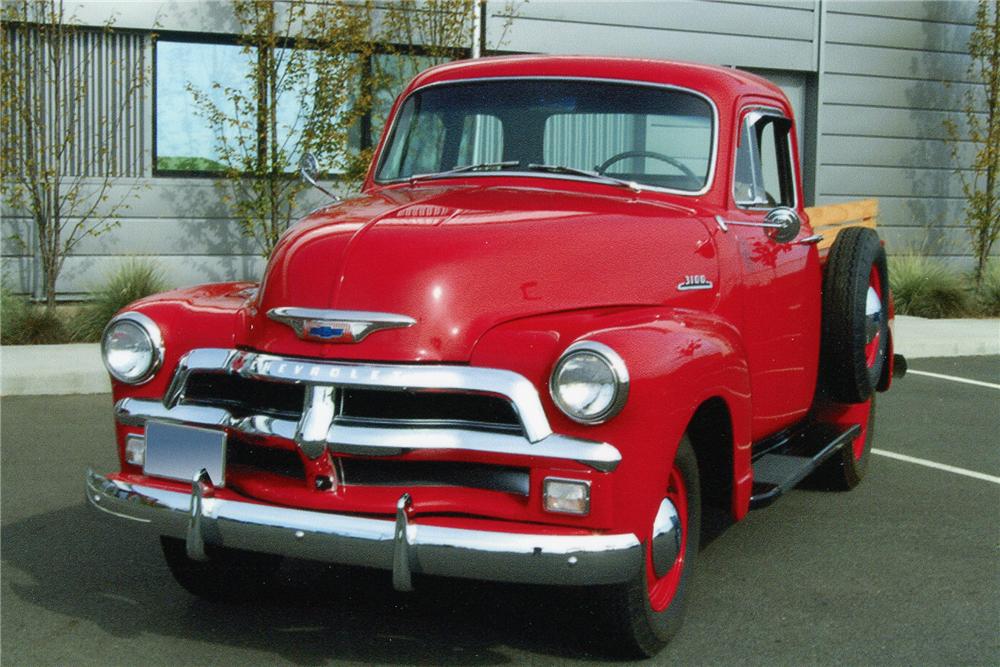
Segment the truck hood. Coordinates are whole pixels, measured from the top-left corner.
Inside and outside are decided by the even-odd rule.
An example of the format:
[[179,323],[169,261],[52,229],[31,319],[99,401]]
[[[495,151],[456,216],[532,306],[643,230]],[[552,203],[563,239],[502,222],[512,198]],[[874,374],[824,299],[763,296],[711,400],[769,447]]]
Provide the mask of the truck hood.
[[[378,190],[313,213],[287,232],[273,253],[257,300],[247,311],[240,344],[261,351],[309,357],[395,361],[467,362],[478,337],[500,323],[541,313],[615,306],[673,304],[710,309],[718,289],[679,292],[678,285],[689,275],[701,275],[717,286],[717,263],[713,236],[695,210],[625,191],[603,194],[508,186],[425,186]],[[405,315],[417,321],[409,328],[378,331],[356,344],[300,341],[290,326],[267,318],[267,312],[280,307],[384,312]]]

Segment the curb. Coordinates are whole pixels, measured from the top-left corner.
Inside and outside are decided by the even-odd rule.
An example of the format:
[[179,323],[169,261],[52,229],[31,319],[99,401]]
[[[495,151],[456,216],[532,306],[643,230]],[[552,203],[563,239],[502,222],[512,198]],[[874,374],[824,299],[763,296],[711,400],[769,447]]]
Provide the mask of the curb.
[[1000,319],[929,319],[910,316],[896,316],[894,328],[895,341],[895,351],[910,359],[933,357],[943,357],[1000,355]]
[[[111,389],[109,378],[101,360],[99,344],[72,344],[68,345],[22,346],[0,346],[0,396],[53,395],[109,393]],[[963,319],[933,320],[908,316],[896,316],[895,321],[895,350],[909,359],[941,357],[1000,355],[1000,319],[969,320]]]
[[106,393],[111,391],[110,379],[101,359],[100,344],[69,344],[65,345],[0,346],[0,395],[5,396],[83,394]]

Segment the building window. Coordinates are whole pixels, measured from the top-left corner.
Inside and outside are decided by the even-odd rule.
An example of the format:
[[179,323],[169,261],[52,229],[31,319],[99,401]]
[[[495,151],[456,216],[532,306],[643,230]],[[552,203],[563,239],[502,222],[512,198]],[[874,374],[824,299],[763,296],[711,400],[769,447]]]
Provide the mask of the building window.
[[[255,55],[236,43],[182,41],[160,37],[155,46],[155,95],[154,162],[156,175],[215,175],[237,166],[227,155],[227,146],[240,155],[253,155],[256,138],[256,120],[252,102],[255,98],[249,77]],[[349,128],[347,142],[349,151],[360,151],[376,144],[396,96],[417,73],[450,58],[420,55],[375,54],[364,69],[366,73],[353,82],[343,83],[350,92],[339,113],[347,113],[356,93],[367,91],[373,99],[371,110]],[[277,110],[279,146],[295,146],[311,108],[298,102],[311,97],[310,92],[317,84],[315,75],[296,78],[290,89],[281,94]],[[229,117],[239,116],[239,123],[213,121],[205,108],[206,104],[219,108]],[[238,96],[249,103],[239,108],[234,106],[233,98]],[[326,168],[323,156],[318,156],[324,171],[337,174],[337,168]],[[278,49],[275,57],[281,60],[286,49]],[[288,164],[297,164],[298,156],[290,156]]]
[[157,172],[220,172],[226,169],[220,153],[220,140],[234,142],[248,139],[229,129],[229,137],[219,137],[217,128],[198,110],[192,90],[200,91],[214,104],[226,109],[226,89],[236,90],[245,95],[249,95],[247,76],[251,65],[249,57],[240,46],[233,44],[195,43],[158,40],[156,44],[156,75],[155,79],[156,109],[155,167]]
[[[239,44],[180,41],[160,38],[156,43],[155,97],[156,103],[155,140],[155,172],[159,175],[214,175],[232,168],[240,169],[240,156],[253,156],[258,149],[255,95],[250,78],[254,55]],[[284,147],[296,146],[311,108],[298,102],[311,97],[309,93],[316,85],[316,78],[306,65],[306,75],[284,80],[285,90],[280,94],[277,109],[277,144]],[[351,127],[348,138],[349,147],[357,149],[370,145],[370,139],[363,137],[361,127]],[[221,111],[226,119],[212,118],[212,106]],[[275,56],[280,62],[285,55],[285,49],[277,49]],[[286,160],[292,165],[297,163],[298,156],[291,156]],[[360,81],[351,88],[359,89]]]

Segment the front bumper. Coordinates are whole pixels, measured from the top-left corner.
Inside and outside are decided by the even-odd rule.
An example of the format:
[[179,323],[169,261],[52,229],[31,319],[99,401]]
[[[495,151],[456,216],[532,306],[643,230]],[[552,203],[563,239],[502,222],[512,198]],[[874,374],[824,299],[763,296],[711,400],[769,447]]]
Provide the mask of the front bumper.
[[86,478],[86,495],[91,505],[105,513],[144,524],[158,534],[185,539],[192,558],[204,554],[204,543],[333,563],[391,569],[396,589],[409,590],[411,573],[533,584],[592,585],[619,583],[633,578],[642,568],[642,545],[634,534],[599,534],[573,535],[475,530],[409,522],[409,496],[401,496],[395,521],[311,511],[211,497],[211,488],[195,480],[190,494],[127,482],[88,471]]

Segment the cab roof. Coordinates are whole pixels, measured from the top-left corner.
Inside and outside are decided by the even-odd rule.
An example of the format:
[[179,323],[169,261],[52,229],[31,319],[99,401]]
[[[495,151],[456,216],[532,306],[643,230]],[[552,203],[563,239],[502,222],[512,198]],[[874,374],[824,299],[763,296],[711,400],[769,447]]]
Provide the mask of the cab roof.
[[649,59],[581,56],[529,56],[506,56],[456,61],[436,66],[422,72],[411,83],[406,92],[428,85],[463,79],[517,77],[564,77],[606,79],[673,85],[698,91],[707,95],[719,103],[742,96],[757,94],[786,99],[778,86],[759,76],[739,70],[703,64]]

